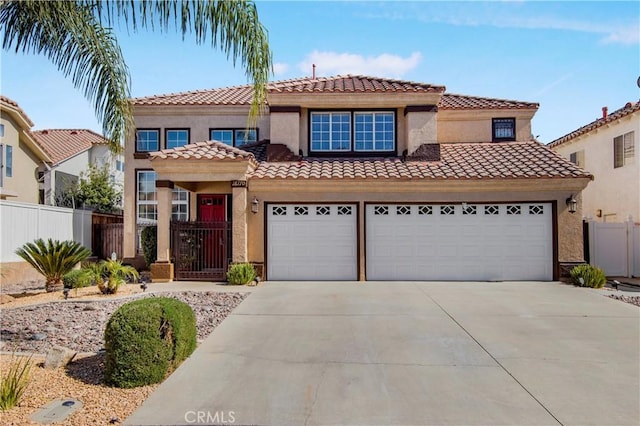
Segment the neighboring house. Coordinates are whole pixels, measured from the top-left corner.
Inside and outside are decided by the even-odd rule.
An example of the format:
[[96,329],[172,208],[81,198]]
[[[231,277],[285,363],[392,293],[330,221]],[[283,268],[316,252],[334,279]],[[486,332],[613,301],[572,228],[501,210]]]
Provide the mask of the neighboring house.
[[65,199],[65,195],[69,187],[76,184],[81,173],[87,171],[91,163],[101,167],[108,165],[112,183],[123,186],[124,180],[124,163],[122,154],[115,155],[111,153],[107,140],[102,136],[90,130],[82,129],[46,129],[33,132],[33,137],[37,142],[49,155],[51,159],[50,164],[43,164],[38,171],[41,183],[40,192],[40,203],[50,205],[63,205],[69,207],[75,207],[72,200]]
[[0,96],[0,199],[32,203],[38,203],[38,178],[37,169],[41,163],[51,161],[48,155],[35,141],[30,131],[33,123],[16,102],[4,96]]
[[609,222],[625,222],[631,217],[640,222],[640,149],[638,149],[638,132],[640,132],[640,102],[630,103],[610,114],[605,106],[602,110],[602,117],[550,143],[549,147],[578,166],[594,175],[594,181],[583,191],[583,215],[596,221]]
[[531,120],[539,106],[534,103],[451,94],[443,86],[363,76],[339,76],[327,78],[305,78],[269,83],[265,114],[258,118],[255,127],[246,128],[253,87],[243,86],[133,99],[136,134],[126,141],[124,257],[130,260],[137,255],[139,224],[157,223],[157,262],[151,265],[153,280],[186,279],[224,280],[227,263],[249,261],[263,268],[268,280],[554,280],[572,264],[583,262],[581,192],[593,177],[531,138]]

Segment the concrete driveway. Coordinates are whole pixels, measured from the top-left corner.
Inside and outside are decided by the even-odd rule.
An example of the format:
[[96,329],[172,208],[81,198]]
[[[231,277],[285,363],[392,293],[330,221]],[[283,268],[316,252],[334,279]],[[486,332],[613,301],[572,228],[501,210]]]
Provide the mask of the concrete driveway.
[[268,282],[254,291],[198,348],[194,354],[150,396],[125,424],[382,425],[638,425],[640,421],[640,308],[605,297],[597,291],[556,283],[527,282],[505,283],[292,283]]

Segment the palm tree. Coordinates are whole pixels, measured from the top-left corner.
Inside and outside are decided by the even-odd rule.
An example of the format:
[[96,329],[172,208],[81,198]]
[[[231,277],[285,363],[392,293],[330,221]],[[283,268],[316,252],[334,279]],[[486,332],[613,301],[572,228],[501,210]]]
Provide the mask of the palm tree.
[[90,256],[91,252],[86,248],[74,241],[61,241],[49,239],[46,243],[43,239],[38,239],[31,243],[25,243],[22,247],[17,249],[15,253],[31,265],[41,274],[45,277],[45,288],[47,292],[62,290],[63,286],[63,276],[69,272],[79,263],[83,261]]
[[0,1],[0,28],[4,34],[2,45],[4,49],[13,49],[17,52],[44,54],[67,76],[71,76],[75,87],[84,91],[84,96],[93,103],[98,120],[102,123],[104,135],[110,140],[112,150],[119,151],[127,131],[133,128],[132,108],[129,102],[130,92],[130,76],[120,48],[110,27],[115,24],[124,25],[129,30],[147,29],[165,31],[176,29],[184,35],[193,32],[198,45],[210,39],[214,48],[219,46],[235,64],[239,58],[247,75],[253,82],[254,92],[248,126],[253,125],[266,98],[266,87],[272,68],[272,58],[266,30],[259,21],[256,7],[252,0],[218,0],[214,1],[192,0],[133,1],[129,0],[110,0],[42,1],[38,0]]

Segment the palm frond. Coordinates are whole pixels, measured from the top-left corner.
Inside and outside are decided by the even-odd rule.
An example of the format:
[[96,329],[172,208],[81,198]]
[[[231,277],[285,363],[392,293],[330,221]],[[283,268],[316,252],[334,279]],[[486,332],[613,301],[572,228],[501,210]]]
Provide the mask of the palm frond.
[[265,105],[267,84],[272,72],[272,54],[269,46],[267,29],[260,23],[255,2],[246,0],[190,1],[171,0],[157,1],[143,0],[134,2],[129,0],[83,0],[81,4],[93,8],[101,21],[108,25],[113,25],[123,20],[128,29],[136,31],[140,28],[153,30],[157,28],[164,32],[175,30],[182,32],[183,39],[187,34],[194,34],[196,43],[201,44],[209,40],[214,48],[219,47],[235,65],[239,59],[247,76],[251,80],[254,87],[254,94],[250,112],[248,126],[252,128]]
[[75,87],[82,90],[86,98],[92,102],[97,117],[103,126],[103,133],[110,140],[112,151],[119,152],[127,130],[133,123],[131,106],[128,100],[130,93],[129,74],[120,47],[110,29],[103,27],[94,13],[94,9],[78,2],[64,1],[40,1],[26,0],[20,1],[3,2],[0,6],[0,26],[4,34],[2,44],[4,49],[13,49],[17,52],[42,54],[52,61],[65,76],[70,76]]

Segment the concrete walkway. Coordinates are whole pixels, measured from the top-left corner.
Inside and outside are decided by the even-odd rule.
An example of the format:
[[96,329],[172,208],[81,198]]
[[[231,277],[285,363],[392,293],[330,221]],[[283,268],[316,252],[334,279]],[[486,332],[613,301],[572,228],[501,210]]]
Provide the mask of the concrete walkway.
[[202,424],[307,425],[636,425],[640,424],[640,309],[592,291],[558,283],[268,283],[258,288],[201,344],[194,354],[156,390],[124,424],[135,425]]

